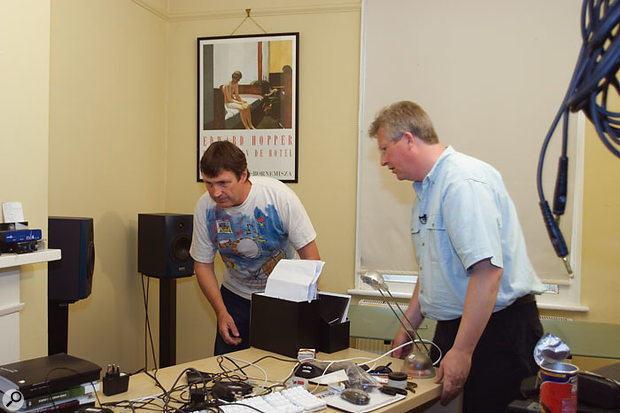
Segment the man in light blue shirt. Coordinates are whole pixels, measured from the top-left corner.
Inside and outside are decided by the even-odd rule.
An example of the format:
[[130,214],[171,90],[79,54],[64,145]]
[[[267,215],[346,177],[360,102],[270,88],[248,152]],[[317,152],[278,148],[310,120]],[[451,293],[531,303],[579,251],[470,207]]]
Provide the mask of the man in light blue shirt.
[[[388,167],[398,179],[412,181],[417,197],[412,214],[411,228],[419,269],[419,279],[405,315],[414,326],[418,326],[425,316],[438,321],[434,341],[444,353],[436,380],[443,381],[442,401],[446,402],[463,390],[464,412],[503,412],[511,401],[520,398],[520,383],[523,378],[536,374],[538,368],[533,359],[533,347],[543,333],[534,296],[544,290],[528,258],[523,235],[514,205],[507,192],[499,173],[490,165],[440,144],[431,121],[422,108],[413,102],[402,101],[385,108],[378,114],[369,131],[370,136],[376,137],[381,154],[381,164]],[[409,339],[401,327],[392,342],[395,348]],[[395,351],[395,356],[406,356],[400,351]]]

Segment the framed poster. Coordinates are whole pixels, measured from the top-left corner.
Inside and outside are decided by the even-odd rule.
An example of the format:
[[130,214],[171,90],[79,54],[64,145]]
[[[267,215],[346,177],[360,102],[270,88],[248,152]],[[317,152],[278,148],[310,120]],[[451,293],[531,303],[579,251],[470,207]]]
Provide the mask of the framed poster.
[[299,33],[231,36],[198,38],[198,105],[197,181],[202,181],[200,170],[200,158],[212,142],[226,140],[233,142],[245,152],[251,176],[270,176],[285,182],[297,182],[298,145],[298,54]]

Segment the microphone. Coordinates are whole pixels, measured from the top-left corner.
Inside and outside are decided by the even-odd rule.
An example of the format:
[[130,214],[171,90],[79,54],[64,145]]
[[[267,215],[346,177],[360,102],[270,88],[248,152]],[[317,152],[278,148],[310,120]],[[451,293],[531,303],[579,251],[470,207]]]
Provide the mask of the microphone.
[[420,219],[421,224],[426,224],[427,220],[427,215],[425,214],[421,216],[419,216],[419,221]]

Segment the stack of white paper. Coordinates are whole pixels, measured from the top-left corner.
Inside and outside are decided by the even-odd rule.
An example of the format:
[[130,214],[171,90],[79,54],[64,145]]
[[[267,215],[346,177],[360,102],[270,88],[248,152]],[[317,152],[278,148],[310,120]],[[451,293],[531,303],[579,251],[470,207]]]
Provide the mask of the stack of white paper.
[[309,302],[317,298],[317,282],[324,264],[324,261],[314,260],[282,259],[277,264],[269,276],[266,284],[265,295],[272,297],[296,302],[307,301]]
[[2,205],[4,220],[5,223],[15,223],[24,221],[24,217],[23,210],[21,202],[3,202]]

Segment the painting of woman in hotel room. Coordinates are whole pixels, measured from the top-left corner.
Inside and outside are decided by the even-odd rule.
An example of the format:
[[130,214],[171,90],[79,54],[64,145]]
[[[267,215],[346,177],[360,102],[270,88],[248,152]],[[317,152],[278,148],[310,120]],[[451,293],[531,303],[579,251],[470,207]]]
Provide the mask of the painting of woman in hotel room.
[[295,115],[294,106],[296,91],[295,73],[296,67],[297,35],[275,35],[271,36],[257,36],[217,38],[199,38],[199,114],[202,118],[200,125],[204,131],[251,129],[295,129]]

